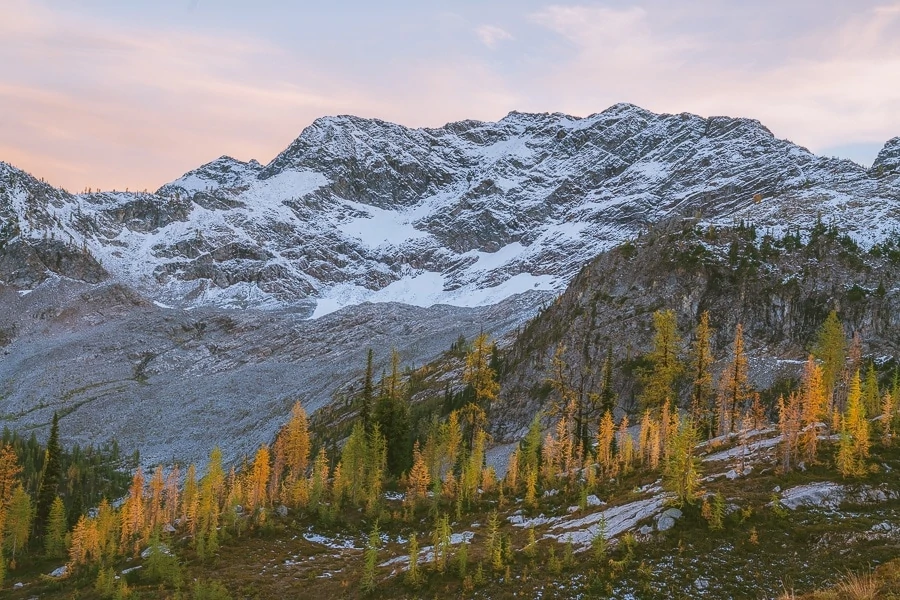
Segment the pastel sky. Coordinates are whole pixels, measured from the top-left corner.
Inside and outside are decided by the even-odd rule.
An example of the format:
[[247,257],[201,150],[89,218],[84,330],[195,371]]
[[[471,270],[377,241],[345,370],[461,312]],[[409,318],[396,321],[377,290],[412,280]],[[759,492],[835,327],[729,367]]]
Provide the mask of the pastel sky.
[[776,133],[819,153],[848,157],[868,165],[886,140],[900,134],[900,0],[754,0],[664,0],[555,3],[536,0],[333,0],[329,2],[278,2],[274,0],[3,0],[0,27],[0,158],[73,192],[91,188],[153,189],[222,154],[268,162],[318,116],[344,114],[377,117],[412,126],[435,126],[465,118],[496,120],[513,110],[589,115],[618,102],[631,102],[655,111],[754,117]]

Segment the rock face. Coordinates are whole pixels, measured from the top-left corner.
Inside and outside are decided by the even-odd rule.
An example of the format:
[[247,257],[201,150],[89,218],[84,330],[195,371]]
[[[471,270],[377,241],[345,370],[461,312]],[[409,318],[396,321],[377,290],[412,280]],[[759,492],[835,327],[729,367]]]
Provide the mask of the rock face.
[[[504,356],[503,386],[495,413],[494,432],[496,440],[516,440],[537,412],[555,400],[547,380],[557,375],[552,363],[558,348],[562,347],[569,386],[587,398],[600,391],[603,379],[601,371],[608,351],[613,353],[613,382],[619,406],[636,409],[640,390],[633,385],[639,357],[651,348],[653,336],[653,312],[662,308],[675,311],[686,356],[694,326],[703,312],[708,312],[713,329],[712,352],[718,363],[712,368],[716,376],[730,359],[736,326],[741,323],[752,382],[760,391],[768,388],[779,379],[798,378],[817,330],[832,309],[837,311],[848,332],[861,335],[863,356],[883,362],[900,359],[900,236],[867,252],[834,229],[821,225],[797,237],[792,234],[779,238],[762,230],[745,227],[713,229],[678,220],[658,227],[655,232],[603,254],[586,266],[563,294],[524,329]],[[689,389],[683,388],[682,400],[687,401]]]
[[[659,115],[624,103],[583,119],[565,115],[511,113],[497,123],[463,121],[435,129],[410,129],[383,121],[344,116],[318,119],[268,165],[221,157],[150,193],[109,192],[72,195],[42,183],[9,166],[0,164],[0,240],[57,240],[75,253],[90,253],[118,281],[163,304],[179,307],[293,308],[307,314],[322,315],[341,306],[369,301],[394,301],[421,306],[444,303],[460,306],[488,305],[525,290],[560,291],[590,258],[664,218],[696,214],[714,222],[743,218],[778,228],[812,224],[820,212],[827,219],[840,214],[861,243],[879,239],[897,223],[900,185],[885,174],[896,168],[900,143],[891,141],[869,172],[852,162],[819,157],[775,136],[755,120],[689,115]],[[34,284],[39,261],[16,254],[0,270],[0,278],[23,290]]]

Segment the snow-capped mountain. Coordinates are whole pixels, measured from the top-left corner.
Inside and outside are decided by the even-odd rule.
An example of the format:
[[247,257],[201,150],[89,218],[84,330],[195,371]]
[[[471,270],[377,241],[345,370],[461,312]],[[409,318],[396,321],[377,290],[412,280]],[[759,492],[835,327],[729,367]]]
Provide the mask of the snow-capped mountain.
[[[670,216],[699,216],[712,222],[744,218],[774,229],[809,224],[818,217],[840,220],[863,243],[880,238],[900,224],[900,138],[889,142],[870,171],[850,161],[819,157],[787,141],[780,140],[756,120],[688,115],[659,115],[625,103],[585,118],[556,114],[511,114],[494,124],[467,120],[435,129],[411,129],[386,122],[346,116],[318,119],[268,165],[221,157],[150,193],[106,192],[74,195],[50,187],[0,162],[0,240],[52,240],[87,251],[113,277],[162,304],[176,306],[286,307],[319,316],[342,306],[369,301],[394,301],[420,306],[444,303],[460,306],[488,305],[525,290],[561,291],[591,256]],[[1,278],[27,287],[21,264],[8,260]],[[80,267],[96,277],[96,266]]]

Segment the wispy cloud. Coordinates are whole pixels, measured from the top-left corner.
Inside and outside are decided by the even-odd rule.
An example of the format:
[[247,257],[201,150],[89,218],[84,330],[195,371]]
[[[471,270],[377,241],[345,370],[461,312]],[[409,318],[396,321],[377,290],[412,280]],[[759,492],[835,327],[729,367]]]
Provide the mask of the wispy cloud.
[[500,27],[492,25],[480,25],[475,31],[478,37],[483,44],[490,48],[494,48],[501,42],[514,39],[512,34]]

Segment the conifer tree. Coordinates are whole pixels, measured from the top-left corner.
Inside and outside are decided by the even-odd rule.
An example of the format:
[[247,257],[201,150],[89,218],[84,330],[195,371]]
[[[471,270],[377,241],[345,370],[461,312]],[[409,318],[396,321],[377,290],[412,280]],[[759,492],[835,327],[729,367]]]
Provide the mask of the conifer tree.
[[867,470],[866,460],[869,455],[869,425],[862,399],[859,371],[851,378],[848,389],[847,407],[842,419],[838,452],[836,460],[837,466],[843,477],[856,477],[864,475]]
[[468,353],[463,374],[463,380],[466,384],[471,385],[474,391],[476,404],[488,408],[496,398],[500,387],[496,379],[496,373],[491,366],[491,344],[487,334],[481,333],[475,339],[472,346],[472,350]]
[[701,315],[695,331],[694,339],[692,343],[690,357],[690,369],[692,381],[691,402],[691,413],[698,425],[702,424],[707,433],[713,431],[710,415],[711,404],[714,398],[713,382],[711,368],[713,361],[711,346],[711,338],[712,334],[709,322],[709,311],[704,311]]
[[251,474],[247,491],[248,507],[251,512],[266,505],[270,466],[269,462],[270,454],[267,445],[261,445],[256,454],[253,462]]
[[12,497],[13,490],[20,481],[20,477],[23,471],[22,467],[19,463],[16,452],[12,445],[8,444],[4,444],[0,450],[0,508],[6,505]]
[[406,500],[409,504],[415,506],[417,502],[425,498],[431,482],[430,475],[423,456],[420,451],[418,441],[416,441],[413,450],[413,465],[409,473]]
[[189,533],[193,535],[196,530],[199,505],[199,494],[197,486],[196,473],[196,468],[194,464],[190,464],[186,473],[184,488],[182,498],[182,508],[181,517],[183,524],[185,524]]
[[519,460],[520,450],[517,446],[510,455],[508,459],[507,470],[504,478],[504,482],[507,489],[514,494],[515,494],[518,488],[519,476]]
[[369,348],[367,354],[367,360],[366,369],[363,382],[362,397],[362,402],[360,410],[360,418],[364,426],[368,430],[372,423],[374,408],[374,386],[373,382],[374,372],[374,356],[373,349]]
[[421,583],[421,576],[418,565],[419,551],[419,547],[415,532],[411,532],[409,539],[409,567],[405,576],[406,583],[412,587],[417,588]]
[[3,542],[10,555],[11,565],[15,564],[17,553],[26,549],[31,534],[33,511],[31,498],[21,485],[16,485],[6,508]]
[[800,427],[802,428],[799,443],[803,459],[810,466],[816,462],[818,449],[818,422],[827,416],[828,405],[822,380],[822,370],[815,361],[814,357],[810,356],[804,369],[800,399],[801,405]]
[[390,472],[398,476],[408,468],[409,442],[409,410],[405,396],[405,391],[399,369],[399,354],[395,349],[392,354],[392,365],[391,374],[382,381],[383,392],[377,400],[375,411],[376,422],[387,445],[387,467]]
[[290,420],[280,434],[284,440],[285,466],[288,472],[287,484],[291,486],[299,479],[305,476],[308,467],[310,455],[310,435],[307,414],[298,400],[293,406]]
[[156,529],[158,525],[161,525],[162,517],[162,504],[164,484],[163,469],[161,465],[155,468],[149,484],[150,494],[149,501],[147,505],[147,520],[149,528],[152,530]]
[[833,400],[835,389],[844,368],[846,357],[847,343],[845,331],[837,315],[836,311],[832,310],[819,330],[813,350],[815,357],[822,361],[822,374],[826,397],[831,401]]
[[615,471],[614,464],[613,446],[615,439],[615,427],[611,412],[607,411],[603,416],[598,428],[597,439],[597,461],[601,468],[604,476],[609,477],[613,476]]
[[103,498],[98,506],[97,515],[96,519],[91,520],[93,529],[96,533],[97,552],[100,558],[109,563],[118,553],[118,541],[120,538],[120,520],[118,515],[105,498]]
[[74,567],[91,563],[97,560],[100,556],[100,547],[96,521],[81,515],[72,532],[71,543],[69,550],[69,564]]
[[674,494],[680,504],[693,504],[696,499],[698,490],[700,486],[700,461],[696,454],[696,447],[699,441],[699,436],[696,428],[691,419],[677,421],[677,430],[668,438],[668,444],[670,448],[664,469],[663,483],[665,488]]
[[621,472],[626,474],[630,472],[632,467],[634,451],[634,444],[633,439],[629,431],[629,423],[628,416],[625,414],[620,422],[616,438],[618,453],[618,461],[620,466]]
[[882,399],[881,412],[881,443],[886,447],[891,445],[893,437],[893,422],[895,415],[895,411],[892,394],[886,391]]
[[720,379],[719,392],[719,435],[736,431],[737,424],[742,408],[751,396],[748,373],[748,361],[744,351],[743,328],[740,322],[736,328],[732,361],[726,367]]
[[46,532],[44,539],[44,548],[47,556],[53,558],[60,558],[66,555],[66,544],[67,522],[65,507],[61,498],[57,497],[52,505],[48,521]]
[[521,458],[522,468],[526,470],[530,469],[537,474],[540,465],[542,434],[542,428],[540,419],[541,415],[536,414],[531,423],[527,432],[520,445],[522,451]]
[[[779,428],[781,436],[781,442],[779,446],[780,460],[780,472],[785,473],[792,471],[799,461],[800,433],[803,417],[802,396],[792,392],[786,402],[783,396],[778,398]],[[807,439],[806,442],[805,452],[811,453],[815,459],[815,453]]]
[[862,401],[867,415],[874,415],[880,412],[880,403],[881,397],[874,363],[870,362],[869,366],[866,372],[866,376],[862,386]]
[[643,407],[652,408],[660,406],[668,399],[675,398],[675,383],[682,370],[682,366],[678,357],[679,348],[681,341],[677,331],[676,313],[670,309],[662,311],[656,311],[653,316],[654,331],[653,350],[646,356],[651,366],[649,370],[642,374],[643,390],[641,399]]
[[121,526],[120,545],[124,552],[131,546],[135,556],[140,550],[140,546],[146,537],[145,524],[145,511],[143,493],[144,481],[141,469],[139,466],[134,474],[128,496],[121,509]]
[[602,371],[602,382],[599,403],[600,412],[613,411],[616,405],[616,395],[613,383],[613,364],[612,347],[608,348]]
[[377,521],[376,521],[369,535],[364,554],[364,566],[360,586],[361,591],[366,594],[370,594],[375,591],[376,587],[377,558],[378,550],[380,543],[380,535]]
[[53,503],[57,496],[62,478],[62,456],[63,452],[59,440],[59,421],[58,414],[54,411],[50,433],[46,447],[44,465],[38,497],[35,518],[35,528],[38,535],[43,536],[49,518],[49,514]]
[[432,531],[432,567],[435,572],[440,573],[444,572],[449,558],[449,554],[451,535],[451,531],[449,523],[449,517],[443,513],[435,516],[434,527]]

